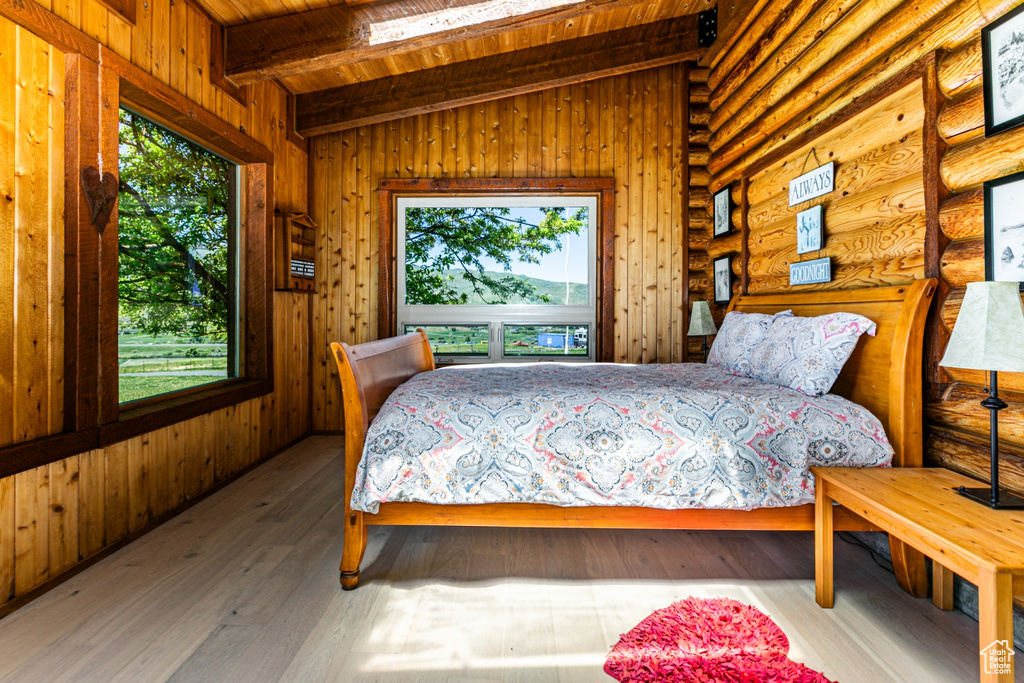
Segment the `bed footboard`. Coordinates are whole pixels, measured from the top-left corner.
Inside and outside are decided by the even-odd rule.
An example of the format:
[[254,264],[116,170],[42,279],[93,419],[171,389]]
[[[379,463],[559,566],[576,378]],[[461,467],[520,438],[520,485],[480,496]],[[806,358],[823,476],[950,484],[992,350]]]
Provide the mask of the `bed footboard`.
[[362,512],[351,509],[350,505],[356,472],[363,449],[365,436],[368,426],[390,394],[401,384],[415,375],[435,368],[433,356],[425,331],[420,330],[412,334],[353,346],[335,342],[330,345],[338,368],[341,383],[345,429],[344,547],[340,567],[340,583],[345,590],[352,590],[358,585],[360,564],[366,547],[367,533]]

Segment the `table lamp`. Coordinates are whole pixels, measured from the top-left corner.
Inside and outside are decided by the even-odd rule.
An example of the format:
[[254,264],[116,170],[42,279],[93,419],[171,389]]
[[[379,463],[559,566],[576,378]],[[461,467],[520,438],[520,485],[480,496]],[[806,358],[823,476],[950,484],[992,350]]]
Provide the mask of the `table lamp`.
[[948,367],[989,371],[989,395],[980,404],[990,410],[991,485],[989,489],[959,487],[958,493],[996,509],[1024,509],[1024,498],[999,490],[998,475],[998,412],[1008,405],[997,396],[997,372],[1024,372],[1024,307],[1022,307],[1018,282],[970,282],[944,355],[939,364]]
[[688,336],[703,336],[702,347],[705,362],[706,362],[708,353],[707,336],[717,334],[717,329],[712,318],[709,306],[707,300],[699,300],[694,302],[691,313]]

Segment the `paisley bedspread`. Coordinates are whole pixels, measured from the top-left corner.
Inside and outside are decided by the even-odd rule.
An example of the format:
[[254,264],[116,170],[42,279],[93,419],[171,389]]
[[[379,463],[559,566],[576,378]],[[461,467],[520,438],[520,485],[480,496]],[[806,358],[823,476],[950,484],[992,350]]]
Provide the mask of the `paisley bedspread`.
[[880,422],[868,410],[833,394],[813,397],[701,364],[645,365],[536,363],[528,364],[450,367],[417,375],[392,392],[369,428],[352,498],[352,508],[375,513],[380,502],[413,501],[442,504],[525,502],[570,506],[637,506],[668,509],[691,508],[747,509],[798,505],[814,501],[811,466],[888,467],[893,453]]

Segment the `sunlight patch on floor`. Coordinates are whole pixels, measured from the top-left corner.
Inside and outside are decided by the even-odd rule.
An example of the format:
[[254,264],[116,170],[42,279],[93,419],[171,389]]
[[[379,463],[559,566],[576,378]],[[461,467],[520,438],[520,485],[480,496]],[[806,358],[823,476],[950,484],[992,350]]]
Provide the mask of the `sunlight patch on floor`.
[[[600,670],[608,652],[620,636],[652,612],[687,597],[728,597],[753,606],[772,616],[765,591],[792,591],[795,581],[761,581],[756,586],[744,581],[676,581],[670,582],[529,580],[510,579],[481,582],[420,582],[416,585],[391,585],[383,588],[374,605],[380,617],[354,650],[365,654],[357,669],[365,673],[392,673],[461,670],[468,671],[564,668]],[[794,646],[791,656],[800,659],[804,654]],[[555,638],[531,636],[555,632]],[[604,605],[600,615],[594,607],[597,603]],[[537,607],[555,605],[557,610]]]
[[509,667],[522,669],[545,668],[551,669],[568,668],[599,668],[603,667],[607,653],[538,655],[528,655],[493,658],[480,657],[468,659],[455,658],[455,667],[452,660],[426,654],[422,656],[398,654],[385,655],[369,658],[361,670],[367,673],[376,672],[446,671],[457,669],[476,671],[481,670],[501,670]]

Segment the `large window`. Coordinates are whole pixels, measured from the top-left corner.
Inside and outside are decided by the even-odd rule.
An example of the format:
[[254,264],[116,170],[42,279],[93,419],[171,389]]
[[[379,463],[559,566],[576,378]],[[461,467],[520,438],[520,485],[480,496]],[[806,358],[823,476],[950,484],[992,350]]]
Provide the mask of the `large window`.
[[[43,279],[63,275],[62,319],[48,322],[61,341],[63,410],[49,420],[63,419],[63,430],[46,437],[4,447],[0,456],[1,477],[116,443],[273,392],[273,294],[274,152],[144,71],[118,59],[95,62],[95,55],[78,52],[85,44],[64,45],[62,192],[64,235],[61,267],[52,266]],[[38,191],[59,192],[52,182]]]
[[238,166],[128,109],[121,109],[119,121],[118,306],[118,355],[119,403],[130,402],[224,380],[238,376],[238,254]]
[[596,324],[598,205],[596,196],[541,196],[504,197],[492,196],[451,196],[399,197],[396,204],[397,262],[397,320],[400,331],[424,327],[440,362],[474,362],[524,359],[594,360],[592,340]]

